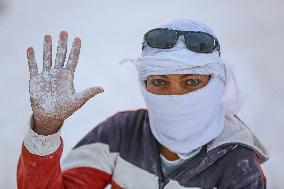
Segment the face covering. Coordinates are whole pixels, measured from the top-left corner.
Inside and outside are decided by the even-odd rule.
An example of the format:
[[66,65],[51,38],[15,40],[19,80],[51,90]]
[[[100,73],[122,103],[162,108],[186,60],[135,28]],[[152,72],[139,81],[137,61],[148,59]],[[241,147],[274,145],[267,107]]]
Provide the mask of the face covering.
[[142,82],[140,85],[142,94],[148,110],[151,130],[154,136],[159,142],[170,150],[177,153],[181,159],[186,159],[188,153],[202,146],[220,134],[223,128],[224,122],[225,112],[221,102],[221,98],[224,90],[224,83],[218,78],[212,77],[207,85],[203,88],[196,91],[181,95],[158,95],[148,92]]
[[[177,44],[172,49],[158,49],[147,47],[143,48],[142,56],[131,62],[135,63],[138,72],[140,88],[148,111],[151,130],[158,142],[173,152],[177,153],[180,158],[187,159],[192,151],[204,145],[218,136],[224,128],[224,123],[225,115],[230,115],[234,114],[240,109],[241,101],[241,95],[232,70],[219,56],[218,52],[208,53],[197,53],[186,49],[184,42],[179,38]],[[145,81],[151,75],[166,75],[168,74],[210,74],[211,78],[206,86],[196,91],[181,95],[158,95],[151,93],[146,90]],[[207,26],[197,21],[190,19],[175,19],[164,24],[163,27],[187,31],[201,31],[209,33],[215,36]]]

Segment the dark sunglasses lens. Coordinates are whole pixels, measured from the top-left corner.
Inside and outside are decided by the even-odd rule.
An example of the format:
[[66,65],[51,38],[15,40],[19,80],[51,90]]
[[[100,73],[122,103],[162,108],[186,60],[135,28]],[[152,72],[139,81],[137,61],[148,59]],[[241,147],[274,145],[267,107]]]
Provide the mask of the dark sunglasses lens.
[[165,49],[172,48],[175,44],[177,36],[177,34],[176,32],[172,30],[156,29],[157,30],[152,30],[145,34],[145,40],[150,47],[155,48]]
[[191,33],[187,33],[185,36],[185,41],[188,49],[189,49],[195,52],[204,53],[210,53],[214,51],[215,47],[215,41],[214,37],[205,33],[195,32]]

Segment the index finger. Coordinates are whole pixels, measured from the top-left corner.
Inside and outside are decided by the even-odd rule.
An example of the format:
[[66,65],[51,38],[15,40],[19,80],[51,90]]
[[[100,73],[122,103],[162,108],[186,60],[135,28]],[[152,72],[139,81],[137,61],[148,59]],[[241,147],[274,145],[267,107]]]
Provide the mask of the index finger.
[[30,78],[31,78],[38,74],[38,70],[34,54],[35,54],[34,51],[35,50],[31,47],[27,49],[28,67],[29,65]]

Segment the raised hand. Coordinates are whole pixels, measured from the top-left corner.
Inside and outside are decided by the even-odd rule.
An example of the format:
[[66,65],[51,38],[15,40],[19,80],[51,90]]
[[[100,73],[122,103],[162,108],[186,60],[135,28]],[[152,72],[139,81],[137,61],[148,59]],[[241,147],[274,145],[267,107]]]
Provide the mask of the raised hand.
[[29,48],[27,51],[27,55],[30,75],[29,90],[32,109],[35,122],[35,127],[32,129],[39,134],[46,135],[52,134],[58,131],[66,118],[67,118],[80,108],[91,98],[99,93],[103,92],[102,87],[92,87],[77,93],[75,91],[73,82],[75,69],[78,61],[81,45],[81,41],[79,38],[75,38],[73,42],[71,51],[65,67],[64,65],[67,49],[67,42],[68,36],[67,32],[64,31],[60,33],[54,67],[52,67],[52,43],[51,36],[49,35],[44,36],[43,55],[43,70],[39,75],[33,48]]

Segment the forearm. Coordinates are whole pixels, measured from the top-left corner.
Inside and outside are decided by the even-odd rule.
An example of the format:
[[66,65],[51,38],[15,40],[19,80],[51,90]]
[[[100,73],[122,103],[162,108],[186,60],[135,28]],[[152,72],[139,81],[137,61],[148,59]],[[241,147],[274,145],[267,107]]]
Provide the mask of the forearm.
[[[60,137],[60,130],[52,135],[45,136],[36,134],[31,128],[34,128],[34,122],[33,117],[31,117],[30,126],[28,133],[25,138],[22,147],[22,151],[21,155],[19,159],[17,171],[17,184],[19,189],[33,189],[44,188],[61,189],[80,188],[84,189],[91,188],[104,188],[109,183],[111,179],[111,175],[104,172],[98,169],[88,167],[84,167],[80,166],[71,168],[64,171],[61,170],[60,159],[62,154],[63,148],[63,141]],[[72,161],[80,161],[80,159],[75,159]]]
[[64,121],[76,111],[82,107],[88,100],[104,90],[100,87],[92,87],[76,93],[73,82],[75,69],[79,58],[81,45],[81,41],[78,37],[73,40],[71,51],[65,65],[64,65],[66,57],[68,35],[66,31],[61,31],[59,37],[56,56],[54,66],[52,62],[52,41],[50,35],[44,35],[43,56],[43,67],[42,72],[39,72],[35,58],[35,53],[32,47],[27,49],[27,54],[29,70],[30,74],[29,89],[31,105],[33,111],[32,124],[26,137],[22,149],[22,153],[18,163],[17,176],[18,188],[22,189],[25,188],[31,189],[36,188],[50,188],[54,189],[65,188],[105,188],[102,186],[107,184],[104,177],[90,174],[90,170],[80,169],[67,170],[64,172],[61,171],[60,160],[63,148],[63,143],[60,137],[60,129]]
[[17,170],[17,183],[18,189],[36,189],[40,188],[45,189],[71,189],[75,188],[86,189],[92,188],[101,189],[105,188],[106,185],[110,183],[111,175],[97,169],[86,167],[78,167],[66,170],[62,172],[60,165],[60,158],[62,153],[63,147],[63,142],[59,149],[53,153],[49,155],[45,156],[40,156],[32,154],[26,149],[24,145],[22,147],[22,153],[19,160]]
[[22,146],[22,151],[21,155],[19,159],[17,171],[17,183],[19,189],[34,188],[64,188],[62,184],[62,175],[60,165],[60,160],[63,148],[63,142],[60,136],[60,131],[51,135],[47,136],[43,136],[38,134],[32,130],[35,126],[33,115],[30,120],[29,129]]
[[45,156],[41,156],[33,154],[28,151],[24,145],[22,147],[22,153],[19,159],[17,170],[17,185],[19,189],[31,189],[46,188],[59,189],[64,188],[62,180],[62,175],[60,165],[60,158],[62,153],[63,147],[63,143],[61,143],[60,148],[53,153]]

